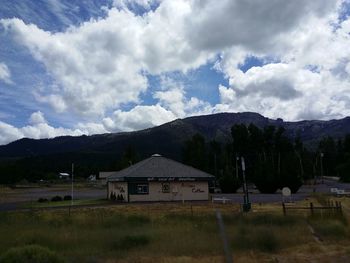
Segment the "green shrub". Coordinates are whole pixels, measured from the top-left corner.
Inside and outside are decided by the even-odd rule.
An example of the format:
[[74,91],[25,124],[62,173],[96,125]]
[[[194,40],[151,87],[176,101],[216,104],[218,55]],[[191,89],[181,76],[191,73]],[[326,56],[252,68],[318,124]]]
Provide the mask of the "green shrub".
[[279,247],[279,243],[274,232],[269,230],[270,229],[261,229],[256,232],[255,235],[256,248],[262,251],[269,252],[273,252],[277,251]]
[[72,200],[72,196],[70,195],[65,195],[63,199],[63,200],[67,201]]
[[123,250],[127,250],[144,246],[150,243],[150,239],[149,236],[143,235],[127,235],[119,240],[113,244],[113,247],[116,249]]
[[233,245],[236,249],[251,250],[256,249],[265,252],[274,252],[278,250],[280,246],[277,238],[274,232],[269,229],[268,227],[255,229],[253,232],[250,228],[240,225],[236,234],[233,239]]
[[39,198],[38,201],[39,203],[48,202],[48,199],[44,198]]
[[55,196],[51,198],[51,201],[54,202],[62,201],[63,200],[62,197],[58,196]]
[[41,246],[35,245],[29,245],[27,246],[11,248],[0,257],[0,262],[5,263],[56,263],[65,262],[57,254],[47,248]]
[[222,177],[219,180],[220,189],[222,190],[222,193],[236,193],[239,188],[241,187],[242,183],[239,179],[234,176],[232,176],[233,172],[226,174]]
[[248,222],[253,225],[272,225],[277,226],[275,225],[281,226],[285,226],[294,225],[298,223],[298,218],[292,216],[288,216],[269,214],[264,214],[258,215],[260,214],[252,216],[248,220]]
[[127,217],[127,220],[128,224],[137,226],[146,224],[150,222],[150,221],[149,217],[148,217],[141,215],[131,215]]
[[346,228],[341,222],[337,221],[321,221],[314,224],[314,226],[315,232],[325,238],[337,239],[341,239],[346,237]]
[[238,214],[233,216],[229,215],[230,216],[224,215],[225,223],[226,221],[228,225],[232,224],[235,225],[238,223],[255,226],[264,226],[268,227],[272,225],[273,226],[293,226],[301,222],[301,218],[294,216],[286,216],[275,214],[269,214],[263,213],[265,214],[251,214],[247,215],[243,214]]

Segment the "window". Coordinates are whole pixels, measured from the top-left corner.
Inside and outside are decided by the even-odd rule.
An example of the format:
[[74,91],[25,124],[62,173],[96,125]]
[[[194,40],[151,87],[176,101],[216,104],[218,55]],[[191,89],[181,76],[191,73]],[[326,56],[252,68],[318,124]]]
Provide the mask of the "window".
[[162,193],[170,193],[170,183],[162,183]]
[[149,184],[147,183],[129,183],[129,193],[132,194],[149,194]]
[[137,187],[137,193],[140,194],[148,194],[149,190],[148,184],[138,184]]

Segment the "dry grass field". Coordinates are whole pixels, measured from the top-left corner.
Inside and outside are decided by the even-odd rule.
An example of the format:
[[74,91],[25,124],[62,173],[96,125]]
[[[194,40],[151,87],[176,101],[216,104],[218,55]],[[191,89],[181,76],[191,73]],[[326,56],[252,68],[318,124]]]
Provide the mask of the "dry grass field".
[[[51,251],[62,262],[177,262],[223,262],[224,256],[222,241],[219,232],[215,211],[219,210],[222,214],[234,262],[350,262],[349,198],[335,198],[343,204],[343,215],[318,212],[311,217],[308,210],[288,212],[287,216],[283,216],[281,204],[254,204],[251,213],[241,214],[239,205],[203,203],[171,203],[129,204],[95,208],[85,208],[73,209],[69,216],[68,209],[42,210],[35,210],[28,212],[0,212],[0,259],[5,260],[11,248],[15,248],[11,253],[16,255],[21,248],[32,245],[38,245]],[[307,200],[294,204],[300,206],[307,205],[311,202],[318,206],[329,197],[316,196]]]

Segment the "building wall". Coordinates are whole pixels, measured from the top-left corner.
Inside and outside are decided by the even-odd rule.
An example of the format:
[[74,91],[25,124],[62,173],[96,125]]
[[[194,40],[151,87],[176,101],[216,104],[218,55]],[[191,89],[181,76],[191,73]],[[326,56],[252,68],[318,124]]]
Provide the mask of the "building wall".
[[99,172],[99,176],[98,179],[101,184],[101,185],[105,186],[107,183],[107,177],[117,172],[113,171],[110,171],[108,172]]
[[170,189],[170,193],[163,193],[162,186],[162,182],[149,182],[149,194],[133,195],[129,195],[129,202],[140,201],[166,201],[199,200],[208,200],[209,198],[208,182],[169,182]]
[[128,187],[127,182],[108,182],[107,188],[108,196],[109,200],[111,196],[112,191],[116,196],[120,195],[123,195],[124,201],[127,202],[128,202]]

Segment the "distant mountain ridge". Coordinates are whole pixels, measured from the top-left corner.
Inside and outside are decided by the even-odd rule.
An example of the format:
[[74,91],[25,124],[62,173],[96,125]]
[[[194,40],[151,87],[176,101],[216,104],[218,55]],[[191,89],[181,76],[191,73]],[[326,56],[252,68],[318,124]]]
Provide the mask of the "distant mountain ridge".
[[248,125],[252,123],[261,128],[269,125],[280,126],[284,127],[288,136],[293,137],[298,133],[305,144],[310,147],[314,147],[320,139],[326,136],[331,136],[335,138],[341,138],[350,132],[350,117],[337,120],[321,121],[318,120],[290,122],[286,122],[281,119],[276,120],[267,118],[257,113],[247,112],[242,113],[222,113],[190,117],[182,119],[178,119],[162,125],[138,131],[130,132],[114,133],[86,136],[86,135],[74,137],[70,136],[65,136],[48,139],[32,139],[24,138],[0,147],[0,159],[29,157],[56,154],[75,153],[104,154],[111,154],[119,157],[126,147],[131,146],[143,157],[149,156],[154,153],[160,153],[169,157],[179,159],[184,141],[188,139],[196,133],[200,133],[208,140],[215,139],[219,141],[227,141],[231,139],[230,130],[233,125],[242,123]]

